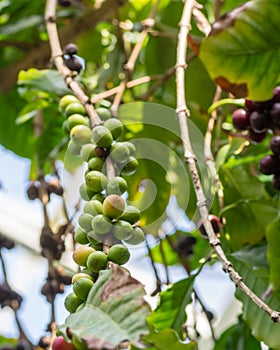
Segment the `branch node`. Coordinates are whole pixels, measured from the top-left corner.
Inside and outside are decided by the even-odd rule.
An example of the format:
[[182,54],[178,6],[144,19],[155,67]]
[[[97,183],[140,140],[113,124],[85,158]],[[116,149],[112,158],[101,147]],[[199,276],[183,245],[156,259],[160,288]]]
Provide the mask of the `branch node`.
[[177,63],[175,66],[175,69],[182,68],[185,70],[186,70],[188,66],[189,65],[185,62],[181,63]]
[[56,16],[50,16],[46,18],[45,17],[45,21],[48,23],[56,23]]
[[143,29],[146,30],[150,29],[154,26],[155,22],[156,21],[152,18],[148,18],[144,20],[141,23]]
[[[221,244],[220,240],[217,238],[213,238],[215,239],[211,239],[209,242],[210,246],[214,248],[215,247],[220,246]],[[225,267],[224,265],[224,268],[225,272],[229,272],[226,270],[228,266],[232,267],[232,264],[231,263],[227,263]]]
[[[223,271],[226,273],[230,273],[232,270],[233,266],[231,262],[227,261],[223,264]],[[242,281],[242,279],[239,275],[237,279],[240,281]]]
[[280,317],[280,313],[275,311],[274,310],[271,314],[271,316],[270,316],[272,321],[276,323],[279,322]]

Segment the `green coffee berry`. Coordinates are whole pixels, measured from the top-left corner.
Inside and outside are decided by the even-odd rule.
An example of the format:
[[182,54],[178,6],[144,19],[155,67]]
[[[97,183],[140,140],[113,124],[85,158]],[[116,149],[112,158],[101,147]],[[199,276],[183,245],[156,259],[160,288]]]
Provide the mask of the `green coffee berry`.
[[125,203],[124,199],[120,196],[114,194],[110,194],[112,195],[107,196],[104,201],[103,204],[103,212],[105,216],[115,219],[122,215],[125,209]]
[[134,227],[133,230],[131,238],[125,240],[125,242],[132,245],[136,245],[142,243],[145,239],[145,235],[143,231],[140,227]]
[[91,221],[92,223],[93,216],[87,213],[84,213],[80,215],[78,219],[78,222],[81,228],[85,231],[90,231],[91,229]]
[[89,246],[79,246],[73,253],[73,260],[80,266],[86,266],[86,262],[88,257],[91,253],[95,251],[95,249]]
[[97,200],[101,202],[102,204],[106,196],[104,194],[100,193],[96,193],[92,198],[92,200]]
[[127,221],[132,224],[135,224],[138,220],[139,222],[140,217],[140,213],[139,209],[134,206],[126,206],[126,207],[123,213],[120,217],[121,220]]
[[136,158],[132,156],[130,156],[127,162],[121,170],[121,174],[124,175],[132,175],[136,171],[138,166],[138,162]]
[[77,279],[73,285],[73,290],[75,295],[76,294],[78,298],[79,298],[82,300],[86,300],[86,299],[91,288],[93,287],[94,283],[91,279],[84,277]]
[[106,121],[106,120],[111,118],[111,113],[109,109],[103,107],[100,107],[96,108],[96,111],[98,115],[101,119],[101,120]]
[[74,126],[78,125],[82,125],[89,126],[89,120],[88,118],[83,116],[79,114],[73,114],[64,122],[66,122],[66,126],[68,130],[68,132],[70,132]]
[[80,155],[81,147],[82,146],[78,145],[71,140],[70,140],[68,144],[67,152],[68,152],[73,155],[78,156]]
[[82,146],[80,154],[82,159],[86,162],[88,162],[91,158],[95,156],[94,151],[94,150],[96,146],[92,143],[87,143]]
[[78,306],[80,306],[83,302],[84,301],[79,298],[73,293],[72,293],[68,295],[67,295],[64,301],[64,305],[67,311],[71,313],[73,313],[77,310]]
[[101,172],[99,171],[89,171],[85,176],[85,181],[87,188],[97,193],[97,192],[101,192],[107,185],[108,181],[107,177]]
[[86,116],[86,111],[83,105],[79,102],[73,102],[69,104],[65,107],[64,114],[68,117],[74,114],[80,114],[84,116],[85,114]]
[[70,104],[75,102],[76,103],[80,101],[73,95],[66,95],[62,97],[59,102],[59,111],[64,114],[66,107]]
[[99,215],[94,216],[91,223],[92,224],[92,228],[95,233],[100,234],[100,235],[109,233],[112,227],[112,225],[111,221],[108,217],[101,214],[97,214]]
[[89,255],[87,262],[87,267],[94,272],[98,272],[101,270],[106,268],[108,260],[107,256],[104,252],[100,251],[95,251]]
[[74,237],[75,241],[80,244],[87,244],[89,243],[87,233],[86,231],[79,227],[76,230]]
[[106,120],[104,124],[104,127],[108,128],[110,131],[112,135],[114,140],[118,140],[121,136],[123,131],[123,127],[122,123],[119,119],[113,118],[109,118],[111,119]]
[[136,150],[136,148],[134,144],[128,141],[124,142],[124,144],[128,147],[130,152],[130,156],[135,156]]
[[133,230],[133,228],[131,224],[129,222],[121,220],[117,220],[113,225],[113,234],[117,239],[121,240],[125,240],[131,238]]
[[95,192],[88,188],[84,182],[83,185],[82,183],[79,189],[79,193],[82,199],[86,201],[88,201],[92,199],[94,197],[95,193]]
[[83,212],[86,213],[91,214],[89,215],[95,216],[99,214],[103,214],[103,204],[97,200],[91,200],[85,204],[83,208]]
[[[88,236],[88,240],[92,243],[93,248],[96,248],[93,245],[98,244],[100,244],[104,239],[104,235],[96,233],[96,232],[92,230],[87,233]],[[98,250],[100,249],[95,249]]]
[[91,172],[91,170],[102,171],[102,170],[104,166],[104,160],[103,162],[102,158],[96,157],[91,158],[88,162],[88,168]]
[[79,146],[81,146],[90,142],[91,142],[91,130],[88,126],[84,125],[76,125],[71,129],[70,136],[72,141]]
[[109,249],[108,254],[108,259],[113,262],[117,264],[122,265],[126,263],[129,259],[130,257],[130,253],[127,247],[121,244],[116,244]]
[[79,273],[78,273],[74,275],[73,274],[72,280],[72,284],[74,284],[78,279],[83,278],[87,278],[91,280],[91,281],[93,280],[91,276],[88,274],[81,272]]
[[99,125],[97,127],[96,125],[92,131],[92,138],[95,144],[98,146],[106,148],[110,147],[113,141],[113,137],[109,129],[103,126]]
[[108,183],[106,187],[106,191],[108,195],[113,194],[121,195],[126,192],[127,188],[127,184],[126,180],[121,177],[117,176],[112,179],[108,181]]
[[117,142],[113,144],[110,150],[110,155],[113,160],[118,163],[127,163],[129,159],[130,155],[130,152],[128,147],[122,142]]

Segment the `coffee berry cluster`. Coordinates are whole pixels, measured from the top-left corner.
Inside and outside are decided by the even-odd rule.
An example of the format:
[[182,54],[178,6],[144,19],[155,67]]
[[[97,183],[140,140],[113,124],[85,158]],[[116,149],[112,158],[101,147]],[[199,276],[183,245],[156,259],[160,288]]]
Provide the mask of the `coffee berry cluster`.
[[259,168],[260,172],[266,175],[273,175],[272,183],[275,189],[280,190],[280,138],[279,134],[280,130],[280,86],[277,86],[273,91],[273,95],[272,99],[260,102],[247,99],[245,101],[245,108],[240,108],[234,111],[232,115],[232,122],[235,129],[246,132],[248,139],[254,143],[260,143],[267,137],[273,135],[270,140],[270,149],[273,153],[266,156],[259,161]]
[[[82,212],[78,219],[78,226],[75,232],[75,241],[80,244],[73,254],[73,259],[80,267],[80,272],[73,276],[72,280],[73,286],[73,292],[65,298],[65,307],[71,313],[75,312],[85,301],[98,276],[99,271],[105,269],[112,263],[123,265],[130,259],[130,251],[123,242],[134,245],[143,242],[145,237],[143,231],[137,224],[140,218],[140,211],[135,207],[127,204],[123,196],[127,189],[127,183],[126,179],[136,171],[138,164],[135,154],[135,146],[129,141],[120,142],[123,132],[123,126],[120,120],[116,118],[111,118],[110,112],[102,107],[96,110],[102,121],[102,124],[91,127],[89,119],[86,115],[86,110],[76,97],[71,95],[66,95],[60,99],[59,108],[66,118],[62,128],[70,135],[68,151],[80,156],[88,165],[84,176],[84,181],[79,190],[81,198],[85,201]],[[115,176],[110,179],[107,175],[107,161],[113,166]]]

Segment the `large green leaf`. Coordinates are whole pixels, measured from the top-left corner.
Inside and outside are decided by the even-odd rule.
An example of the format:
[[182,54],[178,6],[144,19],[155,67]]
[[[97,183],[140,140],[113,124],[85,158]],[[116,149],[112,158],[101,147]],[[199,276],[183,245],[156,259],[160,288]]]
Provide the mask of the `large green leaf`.
[[179,338],[175,331],[172,329],[164,329],[164,330],[157,332],[158,331],[153,331],[148,335],[143,337],[143,340],[147,343],[154,346],[153,348],[149,348],[149,349],[162,350],[196,350],[197,348],[196,343],[192,341],[193,342],[187,343],[183,343]]
[[170,328],[175,330],[180,336],[182,339],[183,335],[182,326],[186,320],[186,312],[185,308],[191,301],[191,295],[193,291],[193,286],[195,275],[193,275],[188,278],[175,283],[169,288],[165,291],[160,293],[160,302],[157,308],[153,312],[147,319],[148,323],[154,326],[156,330],[161,331]]
[[[280,349],[280,323],[274,323],[267,314],[254,303],[250,299],[248,296],[239,289],[236,289],[236,297],[243,302],[243,317],[245,321],[251,329],[254,337],[259,340],[262,341],[273,349],[278,350]],[[230,257],[236,269],[250,289],[252,289],[260,298],[269,286],[269,276],[268,271],[265,267],[255,266],[247,262],[247,263],[242,260],[236,259],[236,257]],[[276,292],[264,300],[269,306],[275,310],[280,310],[280,292]]]
[[121,342],[125,341],[136,342],[140,339],[141,335],[148,334],[148,328],[146,322],[146,318],[150,311],[148,304],[144,301],[143,297],[145,293],[142,284],[130,276],[129,272],[117,265],[113,265],[112,269],[104,270],[100,272],[98,280],[92,288],[88,296],[85,306],[80,310],[72,314],[67,318],[66,323],[61,329],[65,331],[67,326],[71,334],[86,343],[89,349],[101,350],[102,349],[115,349]]
[[201,44],[199,56],[205,65],[212,79],[213,79],[226,90],[231,92],[237,96],[243,97],[247,96],[256,100],[265,100],[271,98],[272,94],[272,90],[279,80],[280,38],[278,28],[279,20],[280,2],[277,0],[256,0],[247,2],[231,12],[228,13],[216,22],[211,33]]
[[275,290],[279,290],[280,286],[280,241],[279,237],[280,229],[280,219],[278,216],[277,219],[272,222],[267,226],[266,231],[266,236],[268,244],[267,254],[267,258],[269,262],[270,267],[269,271],[270,277],[270,282],[272,282],[274,291]]
[[250,328],[245,324],[241,318],[239,318],[238,323],[232,326],[223,333],[218,340],[215,345],[214,350],[234,350],[238,349],[251,350],[261,350],[261,346],[259,341],[258,341],[252,336]]

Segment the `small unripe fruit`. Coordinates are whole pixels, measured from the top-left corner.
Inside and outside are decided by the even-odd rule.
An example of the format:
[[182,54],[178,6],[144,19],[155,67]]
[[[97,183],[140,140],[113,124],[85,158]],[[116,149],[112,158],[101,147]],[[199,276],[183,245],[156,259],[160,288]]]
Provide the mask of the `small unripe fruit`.
[[117,143],[113,144],[110,150],[110,155],[113,160],[118,163],[126,163],[128,160],[130,156],[130,151],[128,147],[122,142],[115,142]]
[[96,125],[92,131],[92,136],[93,140],[97,146],[103,147],[106,148],[110,147],[113,141],[113,137],[109,129],[103,126],[99,125],[97,127]]
[[81,305],[83,301],[79,298],[73,293],[67,295],[64,301],[64,305],[67,311],[71,312],[69,313],[74,313],[77,309],[79,305]]
[[92,199],[95,194],[95,191],[93,191],[87,187],[85,183],[84,183],[80,186],[79,191],[79,193],[82,199],[86,201],[88,201]]
[[52,350],[76,350],[75,346],[72,344],[67,342],[63,337],[64,336],[57,336],[59,337],[55,338],[52,344]]
[[84,213],[87,213],[93,216],[95,216],[99,214],[103,214],[103,204],[97,200],[91,200],[85,204],[83,209]]
[[108,128],[110,131],[112,135],[114,140],[118,140],[121,136],[123,131],[123,127],[122,123],[119,119],[113,118],[109,118],[111,119],[106,120],[104,124],[104,127]]
[[91,158],[88,162],[88,169],[91,170],[102,171],[102,170],[104,166],[104,160],[103,162],[102,158],[96,157]]
[[135,227],[134,226],[133,231],[131,238],[125,240],[125,242],[132,245],[136,245],[142,243],[145,239],[145,235],[143,231],[140,227]]
[[86,115],[86,111],[83,105],[79,102],[73,102],[69,104],[65,107],[64,114],[68,117],[74,114]]
[[106,197],[103,203],[103,211],[104,215],[110,217],[108,218],[113,218],[115,219],[122,215],[125,209],[125,203],[124,199],[120,196],[113,194]]
[[74,238],[77,243],[82,244],[87,244],[89,243],[87,235],[87,232],[79,227],[76,230]]
[[65,120],[66,124],[65,126],[69,133],[70,131],[71,133],[72,128],[76,126],[77,125],[82,125],[89,126],[89,120],[88,118],[83,116],[80,114],[72,114],[66,121]]
[[98,234],[105,234],[109,233],[112,227],[112,225],[111,220],[107,217],[101,214],[94,216],[91,223],[92,225],[92,229]]
[[110,180],[109,179],[106,189],[106,191],[108,195],[113,194],[121,195],[126,192],[127,188],[127,184],[126,180],[121,177],[117,176]]
[[98,107],[97,109],[96,107],[96,111],[99,117],[104,121],[105,121],[111,118],[112,117],[111,114],[110,110],[106,108],[102,107]]
[[91,229],[91,224],[93,217],[93,216],[87,213],[84,213],[80,215],[78,219],[78,222],[81,228],[86,231],[90,231]]
[[80,155],[81,146],[79,145],[78,145],[71,140],[70,140],[68,144],[67,152],[68,152],[73,155],[78,156]]
[[82,277],[75,281],[75,282],[73,285],[73,290],[77,297],[84,301],[87,297],[90,290],[94,284],[94,283],[91,279],[84,277]]
[[103,252],[99,251],[94,251],[96,252],[91,253],[87,261],[87,268],[88,268],[94,272],[98,272],[103,269],[105,269],[107,265],[108,259],[107,255]]
[[83,278],[87,278],[91,280],[92,282],[92,277],[88,274],[81,272],[79,273],[78,273],[74,275],[73,274],[72,280],[72,284],[74,284],[78,279]]
[[129,259],[130,257],[130,253],[127,247],[121,244],[116,244],[109,249],[108,254],[108,259],[113,262],[117,264],[122,265],[126,263]]
[[130,152],[130,156],[134,156],[136,152],[136,148],[134,144],[128,141],[124,142],[124,144],[128,147]]
[[124,166],[121,170],[121,173],[124,175],[132,175],[136,171],[138,166],[138,162],[136,158],[132,156],[130,156],[127,163]]
[[86,162],[87,162],[92,158],[95,156],[94,151],[94,150],[96,146],[93,143],[89,143],[82,146],[80,154],[81,154],[81,158]]
[[91,130],[88,126],[84,125],[77,125],[71,129],[70,136],[72,141],[79,146],[81,146],[91,141]]
[[129,222],[121,220],[119,220],[115,222],[113,226],[113,234],[116,238],[120,240],[124,240],[128,239],[132,237],[133,229],[132,225]]
[[139,209],[134,206],[126,206],[126,207],[123,213],[120,217],[121,220],[123,220],[127,221],[132,224],[135,224],[138,220],[139,222],[140,217],[140,213]]
[[103,203],[104,200],[106,196],[104,194],[100,193],[96,193],[92,198],[92,200],[97,200],[102,203]]
[[101,192],[107,185],[108,181],[107,177],[101,172],[97,171],[89,171],[85,176],[85,181],[87,188],[97,193],[97,192]]
[[62,97],[59,102],[59,111],[62,113],[64,113],[67,106],[72,103],[79,103],[79,100],[73,95],[66,95]]
[[98,250],[100,249],[96,249],[94,245],[96,244],[100,244],[103,241],[104,237],[102,234],[99,234],[92,230],[88,232],[88,238],[91,243],[92,243],[91,245],[94,249]]
[[73,253],[73,260],[80,266],[86,266],[86,263],[89,255],[93,252],[95,252],[95,249],[91,247],[87,246],[79,246]]

